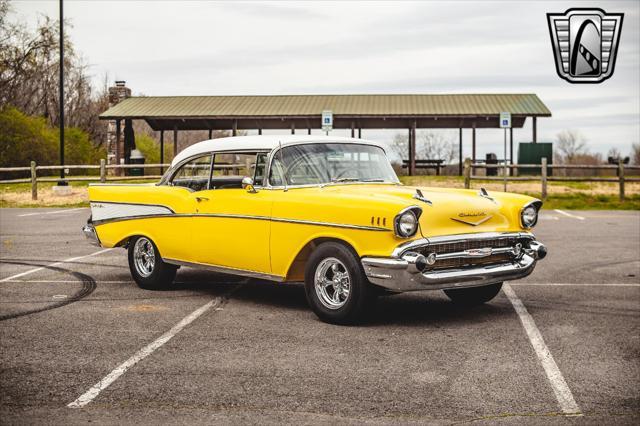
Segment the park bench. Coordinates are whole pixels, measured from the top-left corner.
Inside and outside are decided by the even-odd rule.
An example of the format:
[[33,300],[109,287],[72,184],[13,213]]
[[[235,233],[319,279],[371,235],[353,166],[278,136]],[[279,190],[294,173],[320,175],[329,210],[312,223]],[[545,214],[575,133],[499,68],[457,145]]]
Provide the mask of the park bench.
[[[440,159],[415,159],[415,165],[416,169],[436,169],[436,175],[439,176],[441,172],[441,168],[443,168],[444,160]],[[409,160],[403,160],[402,168],[408,168],[409,164]]]

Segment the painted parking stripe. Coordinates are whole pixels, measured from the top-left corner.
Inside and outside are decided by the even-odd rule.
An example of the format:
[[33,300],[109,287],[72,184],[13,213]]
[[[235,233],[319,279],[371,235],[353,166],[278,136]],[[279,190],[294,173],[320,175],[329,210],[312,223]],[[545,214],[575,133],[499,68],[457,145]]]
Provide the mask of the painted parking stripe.
[[554,286],[561,286],[594,287],[640,287],[640,283],[537,283],[517,282],[513,282],[509,285],[516,286],[547,286],[545,287]]
[[83,207],[79,207],[81,208],[76,208],[60,210],[49,212],[38,212],[22,214],[18,215],[18,217],[25,217],[39,215],[45,215],[58,214],[71,212],[86,209]]
[[151,343],[140,350],[112,371],[96,384],[74,401],[68,404],[67,407],[72,408],[82,408],[94,399],[105,389],[137,363],[151,354],[166,343],[188,325],[213,307],[219,304],[222,299],[216,298],[197,309],[184,318],[177,324],[167,332]]
[[62,265],[62,264],[76,261],[82,259],[108,252],[113,249],[109,248],[107,249],[101,250],[90,254],[77,257],[71,258],[49,264],[45,266],[39,267],[20,273],[10,276],[0,280],[0,282],[6,282],[15,280],[17,278],[31,274],[45,269],[50,267]]
[[580,216],[569,213],[559,209],[555,209],[554,211],[568,217],[583,221],[584,219],[585,221],[585,217]]
[[505,283],[502,288],[518,315],[525,331],[548,378],[562,412],[567,415],[582,416],[581,411],[574,398],[572,393],[567,384],[533,319],[522,302],[508,283]]

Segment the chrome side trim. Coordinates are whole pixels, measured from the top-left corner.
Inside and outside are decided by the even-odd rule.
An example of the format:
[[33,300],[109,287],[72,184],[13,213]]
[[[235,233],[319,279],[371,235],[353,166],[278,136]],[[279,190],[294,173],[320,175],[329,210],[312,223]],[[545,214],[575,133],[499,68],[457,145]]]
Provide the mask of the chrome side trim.
[[426,238],[422,238],[403,243],[396,247],[392,254],[392,257],[399,258],[405,252],[418,247],[428,246],[430,244],[435,244],[459,242],[463,241],[508,238],[528,238],[533,239],[534,235],[529,232],[486,232],[484,233],[456,234],[452,235],[440,236]]
[[323,222],[307,221],[303,220],[280,218],[271,218],[272,221],[276,222],[280,222],[300,224],[308,225],[333,227],[351,229],[363,230],[374,231],[391,232],[391,230],[386,228],[378,227],[367,226],[346,224],[333,223]]
[[162,260],[167,263],[180,266],[185,266],[199,268],[221,273],[244,276],[252,278],[261,279],[279,282],[283,282],[286,277],[273,274],[269,274],[255,271],[233,268],[210,264],[195,262],[189,262],[168,258],[163,258]]
[[93,221],[94,225],[101,225],[107,223],[117,222],[129,220],[134,220],[156,218],[173,218],[196,217],[209,217],[224,218],[239,219],[260,220],[278,222],[317,226],[325,226],[329,227],[351,229],[372,231],[385,232],[391,232],[391,230],[386,228],[367,226],[335,223],[311,221],[283,218],[272,218],[265,216],[239,215],[229,214],[204,214],[164,214],[142,215],[123,217]]
[[90,204],[92,217],[95,223],[101,223],[107,220],[132,217],[138,217],[152,215],[161,215],[174,214],[173,210],[166,206],[162,205],[138,203],[115,202],[95,201],[91,201]]

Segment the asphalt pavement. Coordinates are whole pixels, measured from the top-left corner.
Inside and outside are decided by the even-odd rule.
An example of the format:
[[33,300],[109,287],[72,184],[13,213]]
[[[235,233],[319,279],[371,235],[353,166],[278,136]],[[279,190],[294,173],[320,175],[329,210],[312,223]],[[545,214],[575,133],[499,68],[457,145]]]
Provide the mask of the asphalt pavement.
[[335,423],[346,424],[448,424],[472,422],[482,424],[639,424],[640,416],[640,211],[543,211],[535,235],[549,247],[549,255],[526,280],[509,283],[511,289],[484,306],[467,309],[456,307],[440,292],[417,292],[379,298],[370,321],[356,328],[322,324],[307,307],[302,284],[279,284],[215,274],[181,267],[174,290],[154,292],[139,289],[130,278],[125,249],[106,250],[88,245],[79,231],[88,216],[88,209],[1,209],[0,218],[0,424],[131,424],[230,424]]

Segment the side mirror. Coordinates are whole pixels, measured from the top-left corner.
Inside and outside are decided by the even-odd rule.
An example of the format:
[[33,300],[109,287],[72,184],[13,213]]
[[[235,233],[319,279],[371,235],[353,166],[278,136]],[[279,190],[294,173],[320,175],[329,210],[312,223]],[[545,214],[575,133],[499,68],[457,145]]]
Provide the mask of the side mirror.
[[244,177],[242,180],[242,188],[246,190],[250,193],[255,193],[259,192],[254,188],[254,182],[252,178],[250,177]]

